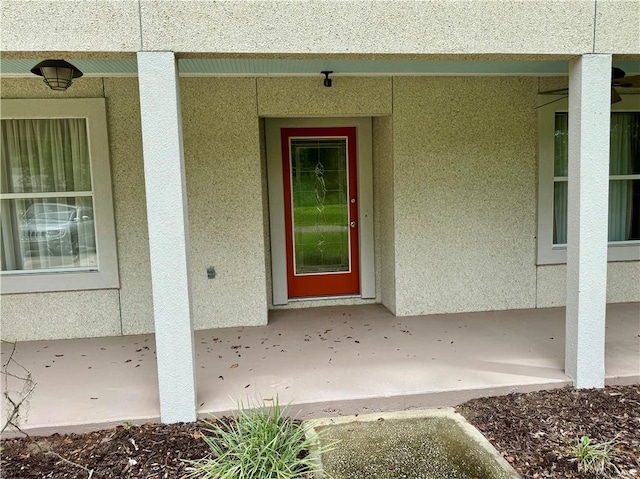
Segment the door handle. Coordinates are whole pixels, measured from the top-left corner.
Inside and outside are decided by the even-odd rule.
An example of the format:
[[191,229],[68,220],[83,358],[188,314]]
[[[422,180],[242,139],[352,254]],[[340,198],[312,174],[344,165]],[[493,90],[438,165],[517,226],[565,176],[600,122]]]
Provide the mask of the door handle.
[[353,228],[355,228],[356,224],[356,221],[351,221],[350,223],[350,227]]

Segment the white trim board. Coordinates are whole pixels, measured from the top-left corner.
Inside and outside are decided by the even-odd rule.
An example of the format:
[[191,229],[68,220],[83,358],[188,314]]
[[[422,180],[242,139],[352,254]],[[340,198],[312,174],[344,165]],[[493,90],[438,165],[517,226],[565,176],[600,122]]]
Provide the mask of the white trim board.
[[[356,127],[357,143],[357,156],[359,233],[360,285],[360,299],[372,299],[376,297],[374,250],[373,182],[372,147],[372,134],[371,117],[359,118],[265,118],[266,131],[267,173],[268,178],[272,284],[274,305],[284,305],[288,303],[286,260],[283,177],[280,128],[347,127]],[[335,299],[333,296],[326,299]]]

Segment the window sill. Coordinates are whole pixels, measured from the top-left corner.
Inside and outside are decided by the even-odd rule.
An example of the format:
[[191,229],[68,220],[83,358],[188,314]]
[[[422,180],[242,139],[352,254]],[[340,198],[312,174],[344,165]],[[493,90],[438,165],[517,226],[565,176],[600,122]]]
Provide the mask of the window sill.
[[114,289],[119,288],[119,283],[117,271],[103,271],[93,271],[70,272],[60,273],[40,273],[16,274],[6,273],[1,276],[1,290],[2,294],[13,294],[70,291],[104,289]]
[[[627,242],[623,244],[609,244],[607,260],[609,262],[640,261],[640,243],[636,242]],[[537,265],[566,264],[567,260],[566,255],[566,246],[556,246],[550,249],[542,251],[538,251],[538,258]]]

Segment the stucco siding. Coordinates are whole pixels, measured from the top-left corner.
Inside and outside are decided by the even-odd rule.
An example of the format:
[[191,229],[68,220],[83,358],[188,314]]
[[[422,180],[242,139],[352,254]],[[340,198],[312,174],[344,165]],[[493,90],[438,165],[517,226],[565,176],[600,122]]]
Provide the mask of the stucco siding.
[[547,53],[592,51],[594,3],[580,0],[566,1],[521,1],[499,2],[492,1],[454,2],[443,0],[412,2],[372,2],[365,1],[333,2],[323,0],[272,2],[254,1],[232,2],[193,1],[189,2],[142,0],[143,49],[152,50],[248,52],[297,53],[316,52],[333,53],[483,53],[493,52],[516,53]]
[[617,262],[608,264],[607,285],[607,303],[640,302],[640,262],[635,262]]
[[269,309],[273,307],[273,290],[271,270],[271,244],[270,237],[269,200],[268,177],[267,163],[265,122],[264,118],[259,118],[259,125],[260,156],[261,172],[262,200],[263,222],[264,252],[265,262],[264,266],[266,282],[266,301]]
[[640,0],[597,0],[596,27],[594,38],[594,53],[625,53],[638,54],[640,50]]
[[[262,184],[255,79],[182,78],[181,83],[185,161],[189,213],[190,265],[194,327],[198,329],[229,326],[266,324],[267,319],[262,190]],[[210,265],[216,269],[216,279],[207,279],[207,269]]]
[[4,78],[0,79],[0,98],[26,99],[29,98],[39,99],[50,98],[99,98],[103,97],[102,78],[85,78],[80,81],[75,81],[72,87],[65,92],[63,97],[59,92],[49,89],[44,83],[42,78],[34,76],[29,78]]
[[[561,306],[565,301],[566,268],[562,265],[536,266],[537,205],[536,112],[537,79],[517,77],[347,77],[335,79],[334,88],[324,88],[319,78],[181,78],[181,90],[189,222],[193,320],[196,329],[265,324],[271,303],[266,169],[261,117],[372,116],[374,192],[376,300],[399,315]],[[83,78],[65,93],[65,97],[106,97],[120,280],[120,289],[1,296],[2,338],[24,340],[148,333],[154,331],[148,244],[138,87],[136,78]],[[608,263],[608,302],[640,301],[640,262]],[[60,98],[37,79],[5,79],[1,81],[2,98]],[[363,303],[358,299],[294,303],[290,307]],[[206,268],[213,265],[217,278],[207,279]]]
[[154,330],[154,324],[145,191],[138,82],[136,78],[105,78],[104,82],[109,128],[112,179],[116,225],[120,282],[120,293],[122,329],[123,334],[138,334],[149,333]]
[[[320,0],[268,2],[256,0],[238,2],[206,0],[142,0],[98,1],[4,0],[2,4],[2,49],[12,51],[163,51],[295,54],[312,52],[342,54],[506,53],[519,54],[555,53],[576,54],[594,51],[595,0],[549,0],[452,2],[448,0],[434,0],[415,2],[372,2],[363,0],[344,2]],[[637,2],[632,0],[599,0],[595,44],[610,48],[609,52],[629,52],[637,39]]]
[[[607,303],[636,302],[640,301],[640,262],[609,262],[607,276]],[[546,265],[538,267],[537,290],[537,308],[565,306],[566,301],[566,265]]]
[[333,79],[333,87],[329,88],[323,86],[322,80],[318,77],[292,78],[283,77],[277,78],[257,78],[258,106],[258,112],[261,117],[325,117],[374,116],[391,114],[391,77],[341,77]]
[[[143,46],[149,49],[171,49],[189,51],[205,51],[283,53],[302,53],[313,52],[343,54],[444,53],[581,53],[593,50],[595,2],[582,0],[560,1],[545,0],[498,2],[494,1],[452,2],[448,0],[436,0],[416,2],[372,2],[365,1],[333,2],[322,0],[280,2],[276,4],[257,1],[235,2],[189,2],[187,9],[184,2],[174,1],[157,2],[142,0]],[[618,15],[615,27],[610,29],[608,39],[613,52],[626,51],[633,46],[634,15]],[[614,41],[616,31],[625,32]],[[165,18],[173,18],[169,25]]]
[[90,337],[113,336],[121,334],[119,315],[119,305],[118,290],[94,290],[90,291],[57,292],[32,294],[3,295],[0,301],[0,308],[2,340],[9,341],[23,341],[47,339],[63,339],[79,337]]
[[535,307],[535,257],[536,213],[535,100],[536,80],[527,78],[395,78],[394,83],[394,173],[396,244],[396,306],[398,315],[407,315]]
[[137,51],[140,47],[140,21],[138,0],[93,0],[89,1],[77,0],[66,1],[52,0],[3,0],[0,5],[1,10],[2,50],[9,51],[95,51],[102,52]]
[[377,284],[380,301],[386,308],[395,313],[396,309],[395,299],[396,295],[395,270],[395,234],[394,211],[393,150],[393,120],[391,116],[373,118],[373,150],[374,172],[374,186],[375,194],[374,199],[377,268]]
[[[184,136],[189,202],[191,265],[194,326],[198,329],[238,325],[266,324],[266,284],[264,264],[262,193],[257,114],[255,100],[255,80],[182,79],[183,111],[190,112],[184,123]],[[108,120],[120,282],[120,290],[8,295],[2,295],[3,337],[22,339],[52,339],[106,335],[148,333],[154,330],[148,243],[138,89],[136,78],[93,78],[81,80],[65,93],[65,97],[106,97]],[[61,96],[46,88],[39,79],[2,79],[2,97],[7,98],[47,98]],[[46,320],[49,310],[55,310],[57,316],[70,318],[62,328]],[[208,281],[205,269],[209,266],[216,267],[217,279]],[[93,301],[101,294],[113,301],[106,306],[102,300]],[[95,308],[83,307],[94,301]],[[30,308],[32,304],[40,305],[41,309]]]

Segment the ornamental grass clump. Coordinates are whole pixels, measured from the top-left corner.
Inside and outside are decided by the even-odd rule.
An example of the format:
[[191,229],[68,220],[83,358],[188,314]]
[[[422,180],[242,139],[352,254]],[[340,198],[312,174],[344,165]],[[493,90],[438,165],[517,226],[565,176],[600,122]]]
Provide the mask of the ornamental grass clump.
[[605,475],[607,469],[612,465],[611,458],[615,450],[615,439],[606,442],[598,443],[592,443],[588,436],[582,436],[579,441],[575,451],[578,468],[579,472],[589,473],[599,475]]
[[307,434],[308,427],[286,415],[286,408],[280,407],[276,398],[272,406],[265,406],[249,409],[240,404],[237,412],[226,423],[217,420],[205,421],[207,427],[202,432],[202,437],[210,449],[210,453],[203,459],[188,461],[192,466],[191,477],[199,477],[207,479],[311,479],[320,467],[308,452],[311,447],[316,447],[316,453],[321,454],[330,450],[331,446],[318,451],[319,441],[309,438]]

